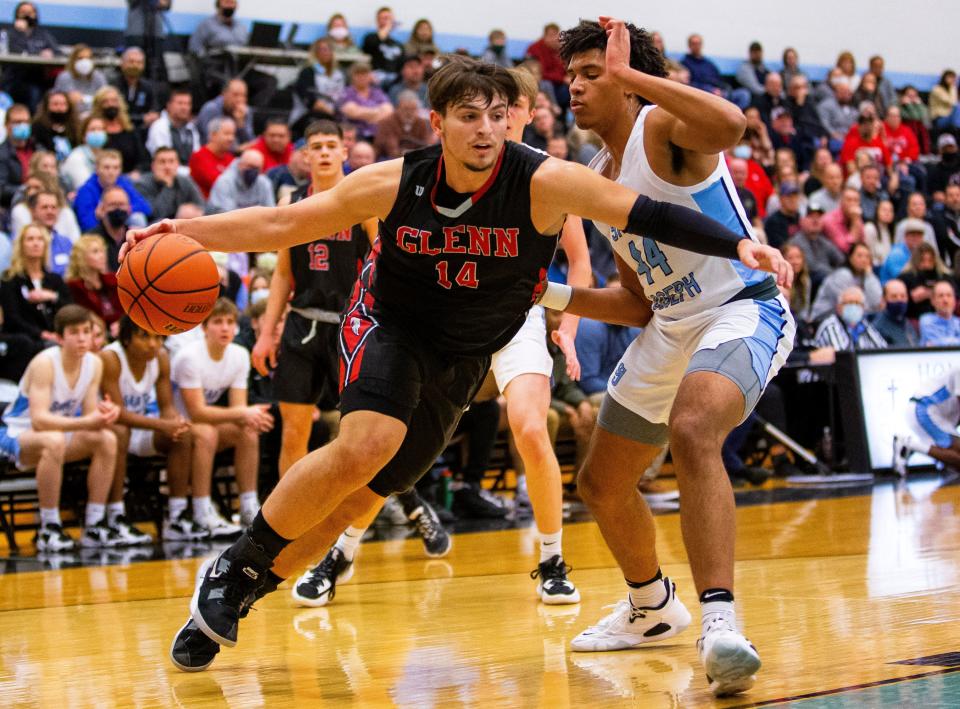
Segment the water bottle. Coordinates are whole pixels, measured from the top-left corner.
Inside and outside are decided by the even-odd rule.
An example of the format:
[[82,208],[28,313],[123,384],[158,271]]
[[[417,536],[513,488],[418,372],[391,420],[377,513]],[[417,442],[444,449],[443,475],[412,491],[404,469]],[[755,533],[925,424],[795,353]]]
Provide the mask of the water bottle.
[[0,55],[5,55],[9,53],[9,39],[8,32],[4,29],[0,29]]

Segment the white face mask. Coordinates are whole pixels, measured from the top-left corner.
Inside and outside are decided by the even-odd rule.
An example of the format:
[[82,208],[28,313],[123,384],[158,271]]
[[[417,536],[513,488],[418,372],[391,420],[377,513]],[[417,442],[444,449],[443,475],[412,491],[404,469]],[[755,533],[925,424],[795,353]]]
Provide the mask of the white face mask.
[[349,34],[348,28],[341,26],[337,26],[329,30],[329,36],[337,41],[341,41],[347,38]]
[[250,295],[250,303],[254,304],[269,297],[269,289],[261,288],[252,291]]
[[82,76],[89,76],[94,71],[94,65],[92,59],[88,58],[81,58],[75,62],[74,67],[77,73]]

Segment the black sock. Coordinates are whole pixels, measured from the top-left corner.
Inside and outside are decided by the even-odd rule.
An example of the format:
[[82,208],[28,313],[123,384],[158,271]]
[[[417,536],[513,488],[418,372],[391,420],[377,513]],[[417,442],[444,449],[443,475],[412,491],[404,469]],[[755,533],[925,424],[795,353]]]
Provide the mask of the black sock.
[[630,588],[638,589],[651,584],[657,581],[662,580],[662,573],[660,568],[658,567],[657,573],[651,579],[641,582],[634,582],[629,580],[625,578],[625,581]]
[[268,570],[266,580],[263,589],[263,595],[275,591],[277,588],[285,579],[279,576],[271,570]]
[[715,602],[721,602],[734,603],[734,598],[732,592],[727,589],[719,588],[711,588],[706,590],[700,595],[699,600],[700,603]]
[[266,521],[261,510],[258,513],[246,533],[253,543],[260,547],[271,559],[275,559],[292,540],[285,539],[276,532]]

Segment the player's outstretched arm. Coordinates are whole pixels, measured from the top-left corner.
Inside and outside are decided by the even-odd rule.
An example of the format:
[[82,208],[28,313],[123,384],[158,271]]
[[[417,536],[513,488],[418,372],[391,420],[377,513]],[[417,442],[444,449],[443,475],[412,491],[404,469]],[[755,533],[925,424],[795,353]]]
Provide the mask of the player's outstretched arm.
[[792,285],[792,269],[778,250],[761,244],[734,232],[704,214],[679,205],[649,199],[603,177],[582,165],[550,158],[543,163],[534,174],[531,187],[532,203],[531,217],[536,228],[543,233],[550,233],[564,214],[573,214],[608,224],[631,234],[646,236],[663,244],[705,255],[738,260],[748,267],[768,271],[776,276],[778,285],[788,286]]
[[286,248],[337,233],[372,217],[385,218],[396,200],[402,169],[402,160],[398,159],[367,166],[351,173],[335,187],[285,207],[254,207],[187,220],[164,220],[146,228],[128,231],[125,247],[121,252],[121,257],[138,241],[156,234],[177,233],[188,235],[210,251],[243,252],[262,252]]
[[602,322],[633,327],[646,327],[653,313],[650,303],[646,298],[637,275],[619,256],[614,254],[621,280],[620,287],[596,288],[583,288],[553,283],[547,283],[538,301],[544,307]]

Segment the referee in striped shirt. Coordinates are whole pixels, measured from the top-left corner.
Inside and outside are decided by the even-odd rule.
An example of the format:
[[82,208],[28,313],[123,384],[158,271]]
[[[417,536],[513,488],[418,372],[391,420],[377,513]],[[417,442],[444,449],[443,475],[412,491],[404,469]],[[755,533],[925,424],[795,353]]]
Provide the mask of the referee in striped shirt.
[[838,351],[884,349],[888,346],[886,340],[865,318],[865,294],[859,287],[853,286],[842,291],[837,305],[836,312],[825,319],[818,328],[815,337],[815,347],[831,347]]

